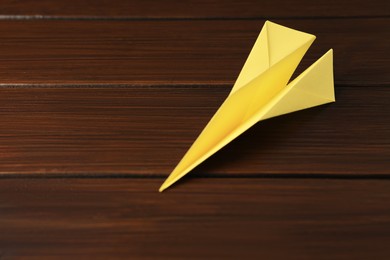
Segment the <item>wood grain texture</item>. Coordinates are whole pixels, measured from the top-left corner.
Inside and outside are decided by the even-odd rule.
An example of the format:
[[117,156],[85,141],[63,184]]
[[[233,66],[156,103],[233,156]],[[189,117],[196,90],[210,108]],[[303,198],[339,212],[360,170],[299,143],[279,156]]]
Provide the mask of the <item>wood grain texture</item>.
[[[136,0],[67,0],[0,0],[0,259],[304,259],[390,259],[390,159],[390,49],[390,1],[340,0],[271,0],[212,1]],[[332,47],[335,54],[336,103],[261,122],[205,162],[168,191],[160,194],[157,189],[191,144],[227,95],[266,19],[316,35],[317,39],[296,71],[301,72]]]
[[[121,174],[143,176],[166,176],[178,162],[228,94],[231,88],[219,87],[143,87],[122,88],[0,88],[0,145],[0,174],[38,174],[111,175]],[[218,175],[307,174],[322,174],[361,175],[390,174],[390,127],[389,108],[390,89],[385,87],[344,87],[335,89],[338,102],[264,121],[258,124],[200,166],[194,173],[204,175]]]
[[[264,20],[232,20],[218,21],[212,20],[166,21],[56,21],[26,20],[28,21],[0,21],[0,84],[66,84],[119,84],[142,85],[161,84],[166,85],[189,84],[204,84],[213,85],[218,84],[233,85],[264,23]],[[390,60],[390,30],[390,17],[376,19],[336,19],[328,20],[314,19],[274,20],[286,26],[315,34],[318,38],[306,55],[298,71],[301,72],[332,47],[334,51],[335,83],[341,85],[371,86],[375,85],[388,86],[390,82],[389,66]]]
[[167,0],[158,1],[148,0],[85,0],[81,1],[77,0],[38,0],[34,1],[18,0],[2,0],[1,3],[0,15],[7,18],[21,18],[25,17],[36,18],[105,18],[214,18],[260,18],[269,17],[273,18],[292,17],[342,17],[361,16],[365,17],[380,16],[390,16],[390,6],[388,1],[343,0],[318,0],[314,2],[309,0],[297,0],[293,2],[286,0],[274,0],[270,1],[262,0],[242,0],[238,1],[230,0],[217,0],[211,1],[187,0],[183,1]]
[[3,259],[139,259],[261,259],[388,259],[390,255],[388,244],[390,237],[390,207],[387,203],[390,199],[390,182],[382,180],[321,180],[223,179],[214,178],[210,179],[194,179],[163,194],[156,192],[162,179],[4,179],[0,181],[0,253]]

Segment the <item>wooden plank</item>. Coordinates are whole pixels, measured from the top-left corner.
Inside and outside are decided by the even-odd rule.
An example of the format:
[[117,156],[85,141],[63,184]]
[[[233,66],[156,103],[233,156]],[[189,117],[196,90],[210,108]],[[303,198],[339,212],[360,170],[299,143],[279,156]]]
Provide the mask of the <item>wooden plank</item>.
[[[56,21],[26,20],[28,21],[0,21],[1,46],[0,51],[0,84],[128,84],[132,85],[143,84],[223,84],[231,86],[238,75],[265,20],[220,21],[216,20],[159,21]],[[390,19],[334,19],[330,20],[312,19],[290,20],[275,20],[276,22],[317,35],[317,40],[304,59],[298,71],[305,69],[328,50],[333,47],[335,55],[335,80],[337,84],[348,85],[379,85],[386,86],[390,84],[389,66],[390,62],[389,48],[390,44]]]
[[162,1],[144,0],[113,0],[109,1],[103,0],[89,0],[85,1],[69,0],[44,0],[34,1],[12,0],[2,0],[0,12],[4,17],[21,18],[25,17],[30,18],[48,18],[52,17],[56,18],[60,17],[65,18],[100,18],[261,18],[268,17],[272,18],[291,17],[342,17],[361,16],[365,17],[380,16],[390,16],[390,7],[388,1],[377,1],[373,2],[362,0],[319,0],[315,2],[308,0],[300,0],[292,2],[287,0],[259,1],[261,0],[242,0],[238,1],[230,0],[221,1],[221,0],[206,1],[188,0],[184,1],[166,0]]
[[194,179],[160,195],[156,190],[162,180],[158,179],[3,179],[0,183],[0,253],[3,259],[40,259],[44,258],[67,259],[71,258],[116,259],[210,259],[261,259],[388,259],[390,252],[388,245],[390,238],[390,182],[381,180],[358,180],[242,179]]
[[[124,88],[0,88],[0,148],[0,174],[32,174],[109,175],[124,174],[129,175],[166,176],[178,162],[231,90],[224,87],[142,87]],[[335,174],[355,176],[361,174],[389,174],[390,164],[390,108],[388,104],[390,89],[383,87],[345,87],[336,89],[337,102],[327,105],[264,121],[254,127],[203,164],[194,173],[204,175],[218,175],[297,174]]]

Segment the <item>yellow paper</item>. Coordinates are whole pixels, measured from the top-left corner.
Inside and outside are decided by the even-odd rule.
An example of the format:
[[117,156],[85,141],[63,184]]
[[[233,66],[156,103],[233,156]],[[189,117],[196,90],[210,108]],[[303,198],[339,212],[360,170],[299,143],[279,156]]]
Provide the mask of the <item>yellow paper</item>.
[[259,121],[284,114],[328,103],[335,101],[333,78],[333,59],[331,49],[295,79],[289,83],[290,78],[306,52],[315,39],[314,35],[309,34],[292,29],[267,21],[263,27],[258,38],[229,95],[199,136],[173,171],[160,188],[160,192],[166,189],[205,160],[230,142]]

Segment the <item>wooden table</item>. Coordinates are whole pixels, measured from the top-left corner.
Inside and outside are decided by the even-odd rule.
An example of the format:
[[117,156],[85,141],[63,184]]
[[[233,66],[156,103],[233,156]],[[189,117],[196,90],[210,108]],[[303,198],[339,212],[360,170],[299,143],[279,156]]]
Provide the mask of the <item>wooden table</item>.
[[[0,7],[0,259],[264,259],[390,259],[390,19],[389,1],[343,0],[326,0],[218,1],[188,1],[100,0],[91,1],[61,0],[22,1],[2,0]],[[229,92],[263,24],[267,19],[318,36],[298,68],[299,74],[329,49],[334,48],[334,65],[337,102],[261,122],[204,163],[171,189],[161,194],[156,191],[205,125]]]

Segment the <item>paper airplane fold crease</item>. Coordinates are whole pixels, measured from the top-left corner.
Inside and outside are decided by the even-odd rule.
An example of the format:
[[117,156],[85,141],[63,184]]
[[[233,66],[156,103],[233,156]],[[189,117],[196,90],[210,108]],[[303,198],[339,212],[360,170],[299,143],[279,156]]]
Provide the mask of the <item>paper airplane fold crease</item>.
[[259,121],[285,114],[335,101],[333,77],[333,51],[330,50],[297,77],[289,83],[291,77],[303,57],[315,39],[314,35],[295,30],[267,21],[263,27],[229,95],[184,156],[160,188],[160,192],[170,186],[212,155]]

